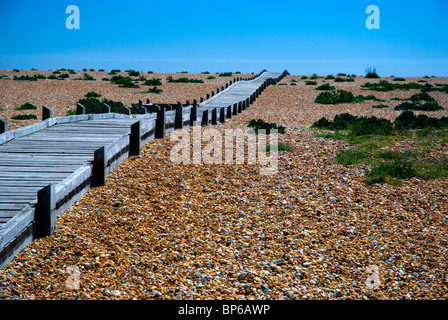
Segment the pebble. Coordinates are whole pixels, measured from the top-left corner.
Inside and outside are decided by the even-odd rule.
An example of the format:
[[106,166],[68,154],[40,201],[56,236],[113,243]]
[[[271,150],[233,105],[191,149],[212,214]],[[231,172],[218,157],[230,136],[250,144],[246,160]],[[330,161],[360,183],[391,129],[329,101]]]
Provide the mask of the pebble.
[[261,283],[261,288],[263,293],[265,293],[269,291],[269,289],[266,285],[262,284]]

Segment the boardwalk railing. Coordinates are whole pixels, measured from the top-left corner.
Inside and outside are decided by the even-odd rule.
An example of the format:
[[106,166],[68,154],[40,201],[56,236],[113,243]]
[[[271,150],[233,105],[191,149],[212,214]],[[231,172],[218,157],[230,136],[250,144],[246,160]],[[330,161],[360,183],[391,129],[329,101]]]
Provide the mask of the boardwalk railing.
[[[198,121],[204,125],[216,124],[241,112],[249,107],[266,87],[273,81],[280,81],[287,73],[286,69],[281,75],[275,78],[266,78],[258,86],[243,99],[233,105],[208,108],[206,104],[223,95],[240,81],[257,81],[265,72],[256,75],[252,80],[238,78],[207,100],[198,104],[196,100],[190,105],[188,101],[185,106],[179,102],[175,104],[152,104],[148,100],[146,104],[141,103],[142,114],[137,115],[109,113],[110,109],[106,108],[104,114],[83,114],[85,109],[82,105],[78,105],[77,111],[78,115],[52,118],[50,110],[44,106],[42,122],[0,134],[0,148],[8,142],[59,125],[78,123],[85,123],[85,121],[123,121],[130,124],[126,132],[112,142],[98,148],[91,156],[91,160],[83,163],[75,170],[60,182],[48,184],[37,191],[34,199],[22,205],[21,209],[13,214],[7,211],[1,211],[2,207],[18,207],[14,202],[10,203],[6,195],[6,201],[0,203],[0,269],[12,261],[16,254],[35,239],[51,235],[54,229],[56,217],[61,214],[91,188],[104,185],[108,174],[117,166],[128,157],[139,155],[142,146],[154,139],[163,138],[165,134],[177,129],[193,125],[194,121]],[[8,124],[0,118],[0,128],[7,130]],[[4,177],[0,177],[0,184]]]

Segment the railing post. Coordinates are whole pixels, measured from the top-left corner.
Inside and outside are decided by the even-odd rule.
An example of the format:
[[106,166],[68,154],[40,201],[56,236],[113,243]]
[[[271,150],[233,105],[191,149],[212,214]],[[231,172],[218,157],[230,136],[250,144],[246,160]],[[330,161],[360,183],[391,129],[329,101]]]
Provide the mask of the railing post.
[[209,121],[208,122],[209,118],[208,113],[208,109],[205,109],[203,112],[202,116],[202,120],[201,125],[203,126],[207,126]]
[[82,104],[78,103],[77,104],[76,114],[78,115],[82,115],[85,114],[85,108]]
[[160,138],[164,138],[165,134],[165,114],[166,112],[164,107],[161,107],[160,110],[157,111],[156,126],[155,131],[155,137],[156,139]]
[[215,109],[212,109],[212,125],[217,125],[217,108],[213,108]]
[[250,105],[250,99],[248,98],[246,98],[246,110]]
[[147,114],[147,108],[143,106],[141,106],[140,109],[140,114]]
[[151,104],[151,102],[149,98],[146,99],[146,104]]
[[125,107],[124,108],[124,114],[127,115],[131,115],[131,110],[129,108]]
[[179,101],[178,104],[175,111],[176,111],[175,116],[175,129],[182,129],[183,127],[183,107],[181,103]]
[[141,154],[141,120],[138,121],[131,125],[130,139],[129,146],[129,156],[137,156]]
[[8,123],[5,119],[1,118],[0,119],[0,134],[1,134],[7,131],[8,129]]
[[210,95],[208,94],[206,94],[206,99],[207,101],[210,97]]
[[232,107],[230,104],[227,108],[227,113],[226,111],[227,117],[227,118],[231,118],[232,116]]
[[95,151],[94,154],[94,158],[92,170],[92,187],[96,187],[105,185],[106,181],[106,175],[105,171],[106,167],[105,150],[105,147],[103,146]]
[[243,111],[246,110],[246,99],[242,100],[242,109]]
[[43,188],[37,192],[37,202],[35,208],[35,218],[34,218],[36,226],[35,233],[35,237],[38,238],[49,236],[53,233],[55,225],[54,204],[54,185],[50,184]]
[[197,120],[197,113],[198,107],[199,106],[195,105],[191,108],[190,113],[191,111],[190,116],[190,126],[193,126],[194,124]]
[[238,113],[238,105],[236,102],[233,106],[233,115],[237,115]]
[[42,121],[43,121],[47,119],[52,117],[52,113],[51,109],[50,109],[44,105],[42,107]]
[[195,98],[193,101],[193,105],[197,105],[197,100]]
[[224,123],[225,121],[225,108],[220,108],[220,123]]
[[242,101],[239,101],[238,104],[238,113],[241,113],[242,111]]
[[201,95],[200,99],[200,103],[201,103],[205,100],[204,99]]
[[212,98],[215,94],[214,91],[212,91],[211,94]]
[[219,88],[215,89],[217,90],[217,95],[220,91],[220,89]]

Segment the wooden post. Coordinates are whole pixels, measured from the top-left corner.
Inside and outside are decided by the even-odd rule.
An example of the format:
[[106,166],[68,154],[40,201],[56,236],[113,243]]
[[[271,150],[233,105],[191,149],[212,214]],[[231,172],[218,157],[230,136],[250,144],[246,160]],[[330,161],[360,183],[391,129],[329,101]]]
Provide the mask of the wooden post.
[[[221,91],[224,91],[224,86],[222,86],[221,89]],[[226,84],[226,89],[227,87],[227,82]]]
[[191,110],[190,117],[190,126],[192,126],[195,124],[193,123],[197,121],[197,113],[198,107],[199,106],[195,105],[191,108],[190,112]]
[[230,104],[227,108],[227,118],[231,118],[232,116],[232,108]]
[[212,125],[216,125],[217,123],[217,108],[213,108],[215,109],[212,109]]
[[155,132],[155,137],[156,139],[160,138],[164,138],[165,134],[165,112],[166,114],[165,108],[161,107],[159,111],[157,111],[156,125]]
[[182,129],[183,127],[183,107],[181,103],[179,101],[178,104],[176,108],[175,119],[175,129]]
[[146,99],[146,104],[151,104],[151,102],[149,98]]
[[242,101],[239,101],[238,104],[238,113],[241,113],[242,111]]
[[193,101],[193,105],[197,105],[197,100],[195,98]]
[[246,99],[242,100],[242,110],[244,111],[246,108]]
[[226,122],[225,121],[225,108],[220,108],[220,120],[218,120],[222,123]]
[[201,95],[200,99],[200,103],[201,103],[205,100],[204,99]]
[[1,134],[7,131],[8,129],[8,123],[5,119],[1,118],[0,119],[0,134]]
[[203,112],[201,125],[203,126],[207,126],[208,124],[208,109],[205,109]]
[[207,100],[211,97],[210,96],[208,93],[206,96],[206,100]]
[[215,94],[214,91],[212,91],[211,94],[212,98]]
[[42,121],[52,117],[52,113],[51,109],[50,109],[44,105],[43,107],[42,105]]
[[78,115],[82,115],[85,114],[85,108],[82,104],[78,103],[77,104],[76,114]]
[[139,99],[138,101],[140,108],[143,104],[143,101]]
[[38,238],[49,236],[53,233],[55,225],[54,206],[54,187],[52,183],[43,188],[37,192],[37,202],[35,208],[35,237]]
[[250,103],[250,99],[248,98],[246,98],[246,109],[249,108]]
[[229,84],[227,82],[226,84],[226,88],[228,88]]
[[143,106],[141,106],[140,109],[140,114],[147,114],[147,108]]
[[124,110],[124,114],[127,115],[131,115],[131,110],[129,108],[125,107]]
[[105,171],[106,167],[105,150],[105,147],[103,146],[95,151],[94,154],[94,158],[92,170],[92,187],[96,187],[105,185],[106,181],[106,175]]
[[253,94],[251,94],[249,98],[249,103],[252,104],[253,102]]
[[111,112],[111,108],[108,104],[104,103],[103,104],[103,113],[109,113]]
[[233,106],[233,115],[237,115],[238,113],[238,105],[236,102]]
[[[189,100],[186,100],[186,106],[189,106],[190,104]],[[179,101],[178,104],[180,103]]]
[[131,125],[130,139],[129,146],[129,157],[134,156],[140,155],[141,153],[141,120],[138,121]]
[[217,88],[217,94],[221,91],[219,90],[221,89]]

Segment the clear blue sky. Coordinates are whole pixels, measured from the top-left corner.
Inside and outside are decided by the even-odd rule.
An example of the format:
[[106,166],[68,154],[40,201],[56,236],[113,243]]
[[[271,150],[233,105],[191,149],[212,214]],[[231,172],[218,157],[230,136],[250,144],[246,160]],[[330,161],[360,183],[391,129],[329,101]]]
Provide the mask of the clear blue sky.
[[[341,72],[363,74],[366,67],[375,67],[381,76],[448,76],[448,0],[390,1],[369,0],[341,1],[310,0],[256,1],[229,0],[225,1],[140,1],[132,0],[108,1],[60,0],[56,1],[40,0],[0,0],[0,69],[47,69],[70,68],[78,70],[83,68],[106,69],[133,69],[143,71],[165,72],[240,71],[244,73],[257,72],[264,68],[270,71],[282,71],[287,68],[292,74],[335,74]],[[380,8],[380,30],[369,30],[364,23],[369,15],[365,13],[367,6],[374,4]],[[68,5],[77,5],[80,11],[80,30],[67,29],[65,23],[68,16],[64,11]]]

